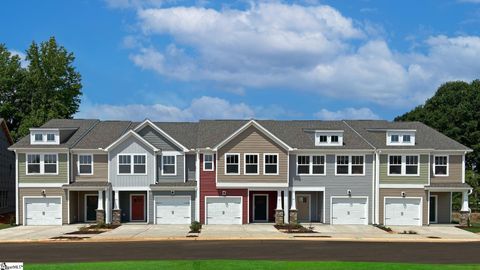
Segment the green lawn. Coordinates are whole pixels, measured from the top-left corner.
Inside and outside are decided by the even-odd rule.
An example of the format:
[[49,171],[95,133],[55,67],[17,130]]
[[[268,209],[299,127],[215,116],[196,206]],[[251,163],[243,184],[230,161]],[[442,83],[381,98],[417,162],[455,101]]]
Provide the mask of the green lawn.
[[3,229],[9,228],[12,226],[9,224],[4,224],[0,223],[0,230]]
[[476,233],[480,233],[480,223],[472,223],[470,227],[458,227],[464,230],[471,231],[469,232]]
[[445,265],[423,264],[382,263],[344,262],[316,262],[270,261],[246,260],[179,260],[175,261],[136,261],[114,262],[81,263],[61,264],[25,264],[25,269],[34,269],[38,270],[51,269],[55,270],[88,269],[102,270],[111,269],[119,270],[128,269],[140,269],[144,270],[157,269],[166,269],[170,270],[177,269],[193,269],[197,270],[206,269],[213,269],[230,270],[243,269],[247,270],[256,269],[282,270],[287,269],[297,269],[302,270],[306,269],[337,270],[353,269],[354,270],[367,270],[394,269],[403,270],[407,269],[412,270],[428,270],[432,269],[439,270],[460,270],[480,269],[480,265]]

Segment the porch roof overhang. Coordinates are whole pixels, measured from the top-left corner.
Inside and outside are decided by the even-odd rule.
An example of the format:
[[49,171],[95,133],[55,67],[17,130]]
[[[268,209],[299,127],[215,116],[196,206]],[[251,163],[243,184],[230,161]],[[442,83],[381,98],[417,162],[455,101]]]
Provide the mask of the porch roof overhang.
[[68,184],[62,186],[63,189],[73,191],[80,191],[99,190],[107,190],[111,188],[111,183],[107,182],[99,181],[90,181],[88,182],[75,182]]
[[185,182],[160,182],[155,184],[151,184],[149,188],[153,191],[195,191],[197,188],[197,181],[189,181]]
[[472,187],[466,183],[431,183],[430,185],[426,186],[425,185],[425,190],[431,191],[446,192],[457,192],[468,191],[472,189]]

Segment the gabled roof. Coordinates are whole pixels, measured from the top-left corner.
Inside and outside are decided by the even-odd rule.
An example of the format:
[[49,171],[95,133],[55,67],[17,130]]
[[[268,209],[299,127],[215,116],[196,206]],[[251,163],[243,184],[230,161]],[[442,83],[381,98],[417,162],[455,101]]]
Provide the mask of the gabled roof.
[[71,135],[59,144],[57,145],[52,144],[48,145],[40,144],[30,144],[30,136],[29,134],[20,139],[20,140],[11,146],[10,149],[30,148],[33,149],[46,149],[51,148],[55,149],[60,148],[71,148],[87,134],[94,126],[100,122],[99,120],[95,119],[52,119],[39,128],[55,128],[62,129],[66,128],[69,129],[71,128],[76,129]]
[[82,138],[73,148],[74,150],[83,149],[88,149],[92,150],[103,149],[107,147],[129,130],[132,125],[132,121],[101,121],[93,128],[89,131],[87,135]]
[[271,139],[273,140],[285,149],[288,150],[292,150],[292,148],[287,144],[277,137],[272,133],[254,120],[250,120],[245,124],[238,129],[229,136],[219,143],[213,147],[215,151],[216,150],[217,150],[226,144],[247,129],[252,126],[256,128]]
[[160,133],[161,135],[174,144],[180,148],[184,151],[188,151],[188,148],[187,148],[183,145],[158,126],[150,121],[151,120],[147,119],[143,121],[143,122],[133,129],[133,130],[137,132],[147,125],[151,127],[156,131]]
[[119,138],[115,141],[105,148],[105,151],[109,151],[130,137],[133,137],[137,139],[156,152],[160,150],[151,144],[146,140],[139,135],[134,131],[132,130],[130,130],[124,134]]
[[9,131],[9,130],[6,120],[2,118],[0,118],[0,125],[10,145],[14,144],[13,143],[13,140]]

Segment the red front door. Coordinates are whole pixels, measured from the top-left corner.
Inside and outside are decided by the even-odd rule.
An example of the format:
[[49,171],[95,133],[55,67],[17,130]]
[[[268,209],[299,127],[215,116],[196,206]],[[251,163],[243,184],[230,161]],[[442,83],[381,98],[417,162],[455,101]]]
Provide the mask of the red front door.
[[131,220],[134,221],[144,221],[145,219],[144,211],[145,201],[145,196],[143,195],[132,195],[131,198]]

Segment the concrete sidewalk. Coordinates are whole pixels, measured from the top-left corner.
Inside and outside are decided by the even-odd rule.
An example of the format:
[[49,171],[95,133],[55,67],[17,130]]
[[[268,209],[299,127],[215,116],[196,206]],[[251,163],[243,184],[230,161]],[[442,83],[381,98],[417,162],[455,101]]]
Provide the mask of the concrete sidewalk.
[[52,226],[18,226],[0,230],[0,242],[21,241],[40,241],[47,240],[53,237],[57,237],[67,233],[76,231],[84,225],[78,224],[74,225]]
[[247,225],[203,225],[202,230],[198,238],[206,240],[213,239],[288,239],[291,237],[289,235],[278,231],[272,224],[249,224]]
[[91,240],[106,240],[125,239],[129,239],[133,240],[138,239],[154,239],[158,238],[165,239],[170,239],[185,238],[190,230],[188,225],[162,225],[140,224],[125,224],[115,229],[104,233],[91,236]]

